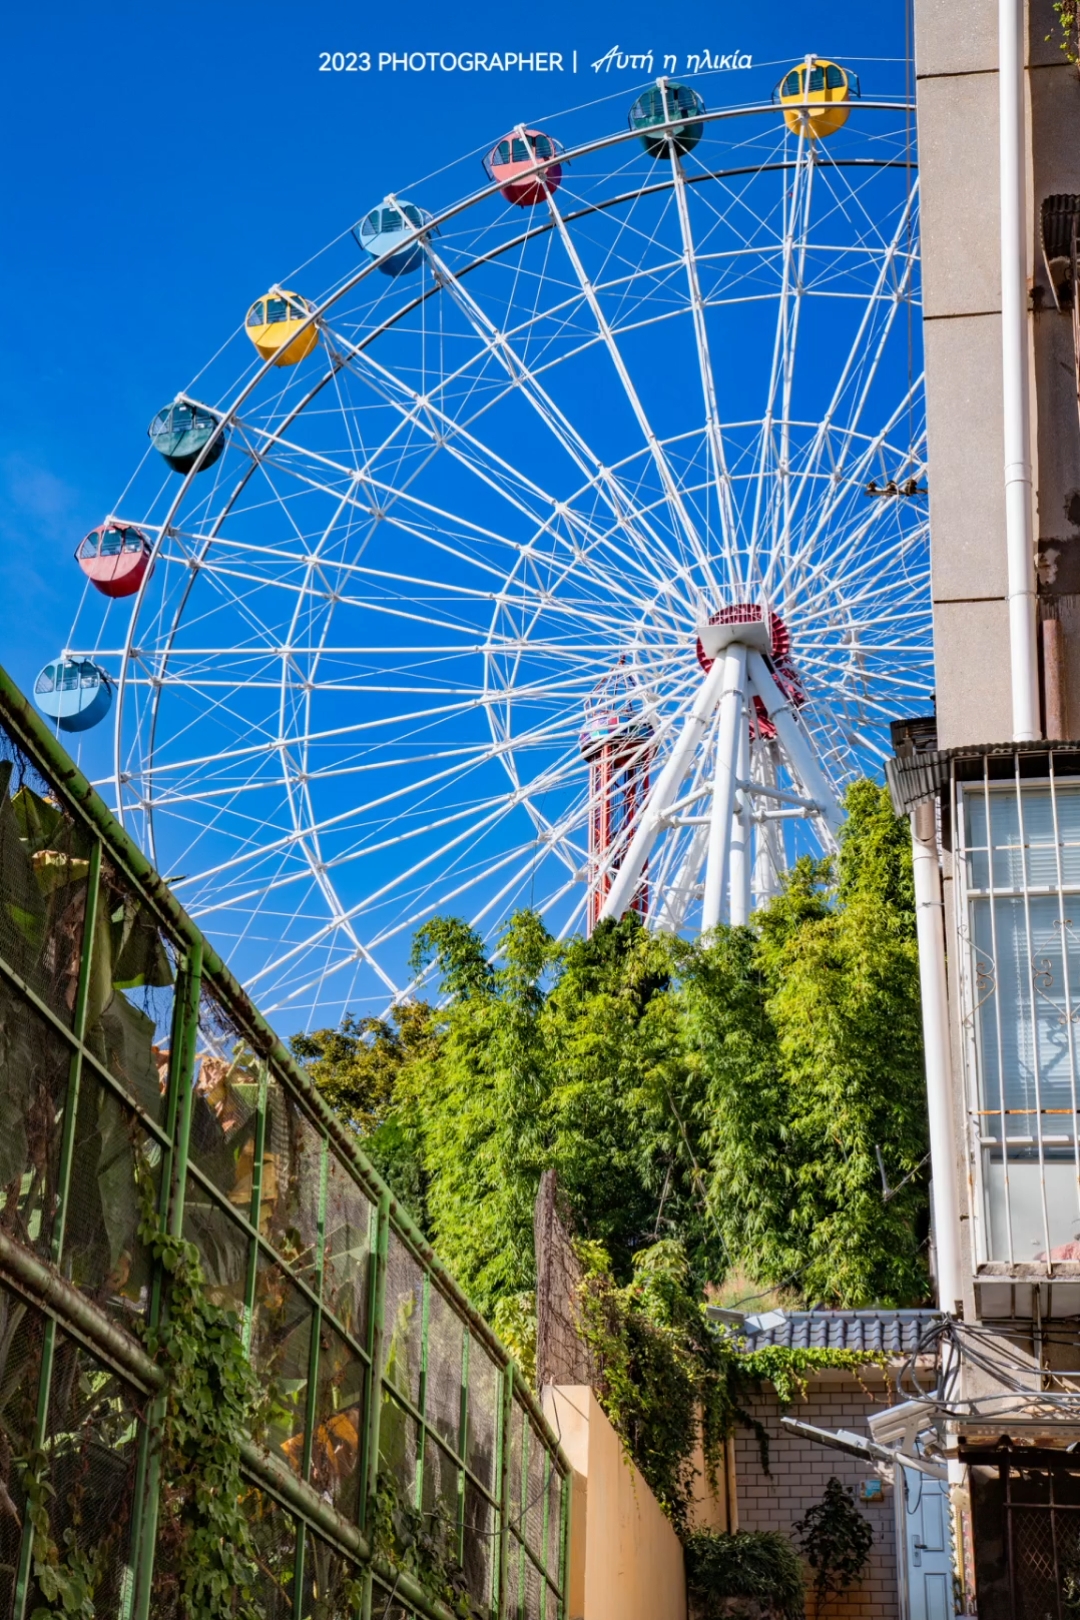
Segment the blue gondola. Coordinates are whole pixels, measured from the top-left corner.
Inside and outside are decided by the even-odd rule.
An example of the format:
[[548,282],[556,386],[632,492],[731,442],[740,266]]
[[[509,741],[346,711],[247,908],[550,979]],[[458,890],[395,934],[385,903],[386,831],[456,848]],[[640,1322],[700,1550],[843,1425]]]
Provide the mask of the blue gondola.
[[[629,115],[629,128],[639,133],[645,151],[653,158],[670,158],[672,145],[679,155],[685,154],[698,144],[704,132],[704,124],[698,121],[707,108],[699,94],[688,86],[665,80],[662,85],[651,86],[634,102]],[[681,120],[669,131],[653,134],[648,131],[677,119]]]
[[[182,474],[190,471],[218,427],[220,418],[204,408],[182,401],[177,401],[159,411],[149,426],[148,433],[154,447],[163,457],[170,468]],[[214,440],[199,470],[204,471],[218,460],[224,448],[225,434],[223,430]]]

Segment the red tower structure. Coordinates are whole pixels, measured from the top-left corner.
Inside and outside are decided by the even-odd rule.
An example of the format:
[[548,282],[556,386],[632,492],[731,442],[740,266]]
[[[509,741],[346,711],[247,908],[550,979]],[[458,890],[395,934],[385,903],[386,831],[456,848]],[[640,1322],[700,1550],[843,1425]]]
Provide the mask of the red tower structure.
[[[585,724],[580,736],[581,751],[589,765],[589,794],[588,931],[596,926],[614,875],[625,853],[649,791],[654,732],[647,693],[632,670],[621,660],[618,668],[598,682],[585,705]],[[647,868],[629,906],[643,917],[648,911]]]

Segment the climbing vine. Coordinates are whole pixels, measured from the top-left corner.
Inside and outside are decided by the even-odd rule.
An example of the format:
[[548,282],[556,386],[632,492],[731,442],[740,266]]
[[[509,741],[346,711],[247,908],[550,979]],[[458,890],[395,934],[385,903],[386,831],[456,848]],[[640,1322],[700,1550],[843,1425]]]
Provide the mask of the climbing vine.
[[167,1309],[158,1325],[145,1329],[146,1348],[166,1373],[161,1441],[163,1489],[158,1543],[174,1554],[169,1561],[179,1583],[179,1608],[186,1620],[260,1620],[253,1596],[256,1573],[255,1547],[242,1503],[249,1490],[240,1472],[241,1444],[259,1430],[263,1397],[258,1380],[245,1353],[235,1315],[210,1302],[196,1246],[165,1231],[152,1208],[145,1211],[140,1233],[168,1277]]
[[[1053,10],[1057,17],[1059,25],[1059,47],[1070,63],[1076,64],[1080,58],[1080,9],[1076,0],[1055,0]],[[1053,38],[1052,34],[1046,36],[1047,40]]]
[[686,1534],[697,1477],[698,1447],[708,1485],[715,1489],[727,1439],[740,1422],[757,1434],[763,1468],[768,1471],[768,1435],[747,1410],[751,1396],[766,1382],[772,1383],[782,1404],[804,1395],[809,1374],[826,1367],[857,1371],[868,1364],[883,1365],[879,1354],[814,1348],[797,1349],[775,1346],[747,1353],[736,1334],[715,1331],[692,1292],[690,1268],[679,1243],[664,1239],[635,1256],[632,1282],[620,1287],[613,1279],[606,1252],[596,1243],[580,1242],[575,1246],[585,1273],[579,1294],[580,1330],[596,1361],[599,1399],[625,1447],[679,1534]]
[[445,1503],[439,1498],[434,1509],[424,1512],[405,1498],[394,1474],[383,1470],[378,1476],[374,1520],[374,1545],[376,1554],[388,1559],[399,1569],[408,1570],[431,1596],[441,1601],[461,1620],[486,1620],[487,1612],[470,1594],[464,1570],[455,1550],[457,1525]]
[[49,1459],[44,1450],[37,1448],[22,1462],[22,1483],[31,1530],[31,1555],[33,1579],[45,1603],[36,1605],[31,1614],[31,1620],[95,1620],[94,1594],[99,1582],[108,1538],[99,1541],[92,1553],[78,1547],[77,1526],[68,1526],[63,1533],[63,1548],[53,1538],[49,1502],[56,1493],[49,1479]]

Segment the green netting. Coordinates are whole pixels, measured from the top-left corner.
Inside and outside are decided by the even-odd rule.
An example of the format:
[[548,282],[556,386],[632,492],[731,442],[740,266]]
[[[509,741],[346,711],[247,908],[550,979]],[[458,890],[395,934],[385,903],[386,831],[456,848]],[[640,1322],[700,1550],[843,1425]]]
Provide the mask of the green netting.
[[243,1507],[252,1530],[257,1560],[256,1605],[264,1620],[293,1620],[296,1591],[297,1532],[295,1523],[278,1502],[264,1492],[252,1488],[244,1500]]
[[301,1620],[354,1620],[360,1613],[362,1598],[354,1564],[328,1543],[309,1530],[305,1533],[301,1612]]
[[268,1084],[262,1194],[260,1208],[260,1231],[293,1272],[311,1283],[319,1268],[319,1224],[322,1193],[322,1138],[275,1074]]
[[332,1328],[324,1323],[320,1332],[316,1395],[309,1479],[321,1496],[330,1501],[343,1516],[355,1523],[358,1516],[360,1491],[360,1466],[364,1428],[367,1367],[357,1356],[352,1346]]
[[35,1445],[37,1408],[46,1318],[21,1298],[0,1287],[0,1616],[13,1615],[26,1505],[21,1460],[27,1457]]
[[184,1208],[183,1235],[198,1248],[210,1298],[222,1307],[243,1317],[247,1297],[250,1261],[254,1246],[252,1238],[228,1207],[208,1193],[194,1178],[190,1178]]
[[144,1128],[138,1116],[85,1067],[81,1076],[75,1113],[73,1149],[65,1205],[65,1232],[60,1266],[65,1276],[123,1322],[134,1315],[144,1316],[148,1307],[152,1276],[150,1258],[139,1234],[144,1199],[148,1192],[156,1206],[160,1197],[161,1145]]
[[0,759],[0,957],[61,1020],[70,1025],[74,1014],[83,940],[91,840],[73,818],[28,785],[26,768],[15,758]]
[[[272,1620],[384,1620],[418,1613],[394,1586],[372,1582],[356,1553],[358,1531],[370,1538],[383,1508],[402,1511],[441,1547],[450,1574],[494,1620],[503,1547],[510,1586],[505,1612],[560,1620],[562,1487],[552,1437],[524,1405],[519,1376],[396,1212],[373,1172],[354,1152],[186,919],[163,896],[103,809],[87,820],[35,721],[17,717],[0,672],[0,902],[0,1620],[28,1620],[36,1602],[24,1488],[25,1458],[42,1456],[51,1489],[52,1535],[93,1566],[95,1613],[123,1620],[180,1620],[184,1549],[180,1494],[155,1463],[153,1381],[143,1348],[146,1322],[169,1305],[169,1282],[139,1234],[148,1207],[197,1247],[210,1300],[231,1312],[268,1398],[269,1419],[246,1458],[245,1510],[258,1548],[258,1612]],[[510,1434],[503,1436],[502,1408],[512,1386]]]
[[312,1343],[313,1307],[307,1295],[292,1281],[278,1261],[264,1252],[259,1255],[250,1354],[253,1363],[270,1396],[271,1404],[266,1439],[272,1448],[278,1450],[295,1472],[302,1472]]
[[419,1405],[424,1335],[424,1291],[422,1270],[408,1248],[394,1233],[389,1238],[386,1269],[384,1377],[388,1383],[415,1406]]
[[0,1116],[0,1229],[43,1258],[52,1257],[58,1204],[62,1130],[72,1052],[60,1033],[0,976]]
[[328,1161],[323,1270],[323,1300],[345,1329],[361,1343],[366,1343],[368,1316],[368,1272],[375,1212],[373,1203],[358,1187],[338,1153],[331,1148]]
[[[81,1345],[61,1333],[57,1333],[42,1444],[52,1495],[50,1501],[51,1538],[65,1552],[74,1545],[87,1563],[97,1614],[120,1615],[132,1579],[135,1481],[141,1440],[141,1403],[135,1391]],[[31,1578],[28,1605],[29,1612],[48,1600]]]

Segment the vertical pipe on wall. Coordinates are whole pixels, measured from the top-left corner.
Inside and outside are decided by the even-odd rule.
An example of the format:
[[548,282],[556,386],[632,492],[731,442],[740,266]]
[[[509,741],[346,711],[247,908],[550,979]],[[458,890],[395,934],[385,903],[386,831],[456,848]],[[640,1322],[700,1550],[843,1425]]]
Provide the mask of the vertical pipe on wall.
[[964,1294],[960,1254],[958,1175],[951,1111],[952,1081],[944,935],[943,899],[933,802],[926,801],[916,807],[911,816],[914,886],[932,1174],[932,1198],[938,1304],[943,1311],[953,1313]]
[[1036,599],[1032,519],[1032,472],[1030,446],[1030,404],[1027,344],[1027,216],[1024,164],[1024,64],[1023,31],[1026,0],[999,0],[999,118],[1001,297],[1005,509],[1013,735],[1015,741],[1034,740],[1041,736],[1037,660]]

